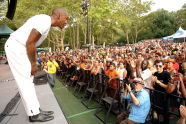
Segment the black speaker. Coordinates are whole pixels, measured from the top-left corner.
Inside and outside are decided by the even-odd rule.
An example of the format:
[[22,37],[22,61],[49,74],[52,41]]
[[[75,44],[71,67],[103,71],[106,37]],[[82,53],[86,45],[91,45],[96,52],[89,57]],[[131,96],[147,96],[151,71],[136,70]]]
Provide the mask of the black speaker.
[[33,80],[34,84],[38,85],[42,85],[47,83],[48,82],[47,75],[44,71],[41,71],[37,73],[34,77],[34,82]]
[[6,15],[6,17],[12,20],[14,16],[16,8],[17,2],[17,0],[8,0],[8,9]]

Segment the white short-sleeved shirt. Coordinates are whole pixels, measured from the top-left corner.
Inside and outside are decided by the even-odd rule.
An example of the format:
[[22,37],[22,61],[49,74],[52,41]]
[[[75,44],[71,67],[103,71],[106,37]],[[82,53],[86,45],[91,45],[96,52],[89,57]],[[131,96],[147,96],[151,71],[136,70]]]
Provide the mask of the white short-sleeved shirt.
[[51,17],[47,15],[43,14],[38,15],[34,16],[27,20],[25,24],[23,25],[18,29],[10,35],[11,37],[12,38],[24,45],[26,45],[26,43],[32,29],[36,29],[39,33],[40,31],[41,36],[39,40],[37,41],[36,46],[36,47],[40,45],[46,38],[50,29],[51,25]]
[[145,87],[150,88],[151,83],[151,79],[152,73],[150,70],[151,69],[147,69],[141,72],[141,76],[144,81],[144,83]]
[[122,81],[124,77],[123,78],[123,73],[127,70],[124,68],[122,69],[118,68],[117,71],[119,75],[119,77]]

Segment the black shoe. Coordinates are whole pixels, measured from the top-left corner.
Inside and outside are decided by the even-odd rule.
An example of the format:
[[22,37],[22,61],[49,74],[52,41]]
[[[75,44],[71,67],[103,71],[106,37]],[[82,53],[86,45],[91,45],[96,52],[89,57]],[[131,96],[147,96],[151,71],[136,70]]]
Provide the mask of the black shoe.
[[29,117],[29,121],[32,122],[44,122],[49,121],[54,119],[54,116],[49,116],[39,113],[39,114],[32,116]]
[[52,111],[43,111],[42,109],[38,109],[41,111],[39,112],[45,115],[51,115],[55,113]]

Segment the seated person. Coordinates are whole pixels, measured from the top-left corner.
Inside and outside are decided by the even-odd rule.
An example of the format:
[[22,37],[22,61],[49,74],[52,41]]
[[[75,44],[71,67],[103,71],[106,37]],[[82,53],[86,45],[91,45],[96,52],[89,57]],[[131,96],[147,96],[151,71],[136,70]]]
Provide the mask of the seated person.
[[[145,123],[145,121],[150,109],[150,97],[148,93],[144,88],[144,80],[143,82],[141,78],[135,78],[133,82],[134,84],[134,90],[132,90],[130,85],[126,84],[126,90],[125,88],[123,95],[122,93],[122,98],[127,99],[130,104],[130,108],[128,117],[125,115],[127,115],[126,112],[121,113],[117,118],[117,122],[120,124],[132,124]],[[126,116],[123,116],[124,115]]]

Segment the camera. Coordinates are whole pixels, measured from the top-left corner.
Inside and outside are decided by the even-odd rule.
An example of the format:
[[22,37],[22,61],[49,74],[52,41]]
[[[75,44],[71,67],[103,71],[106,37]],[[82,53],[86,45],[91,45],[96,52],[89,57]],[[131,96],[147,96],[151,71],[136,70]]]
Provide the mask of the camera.
[[173,83],[175,84],[179,84],[181,82],[178,80],[174,80]]
[[174,73],[173,78],[174,82],[176,79],[176,81],[180,80],[179,75],[178,73]]
[[132,90],[135,88],[135,82],[128,81],[125,79],[123,80],[124,88],[126,88],[126,83],[128,86],[129,84]]
[[174,73],[172,77],[173,83],[174,84],[178,84],[180,81],[179,74],[178,73]]

